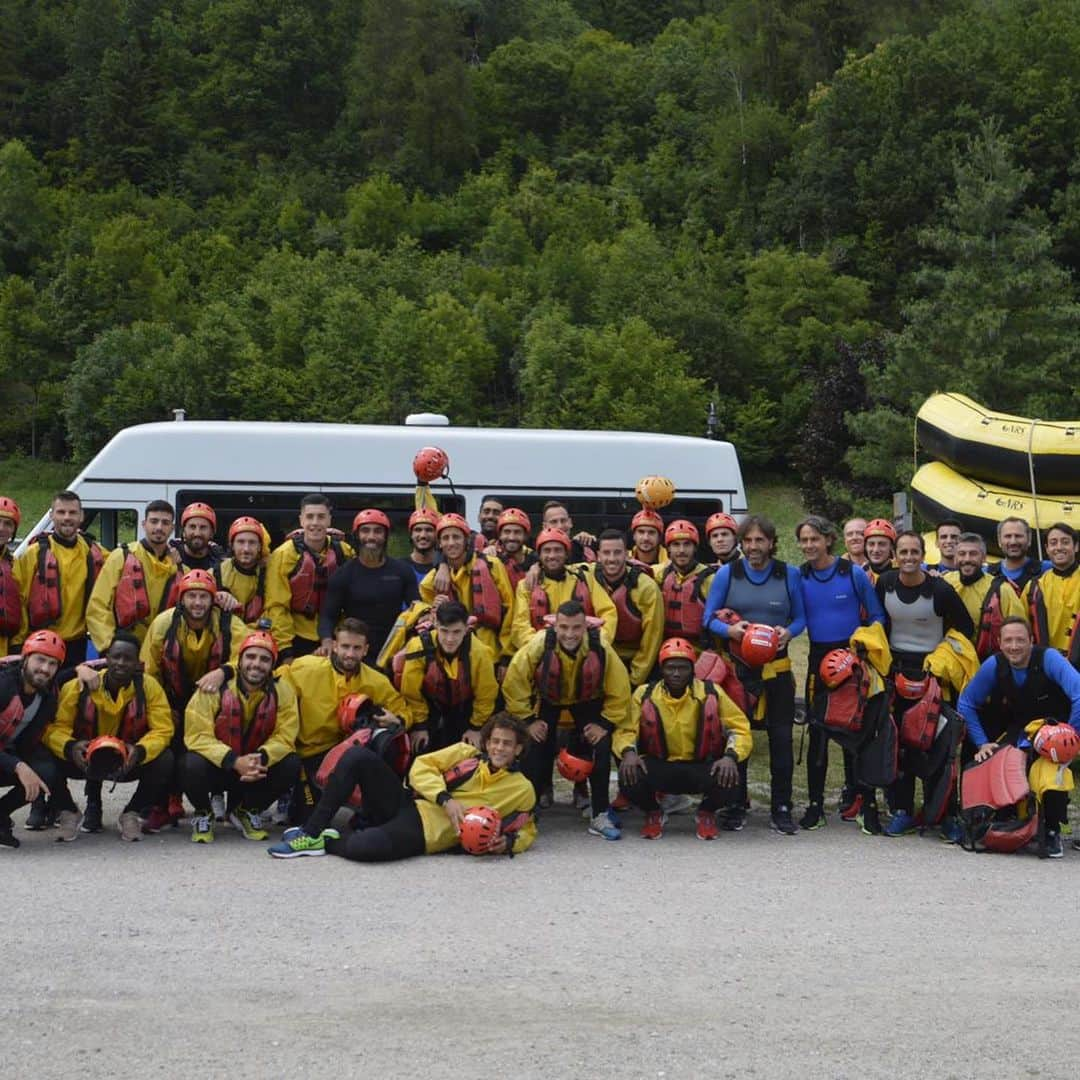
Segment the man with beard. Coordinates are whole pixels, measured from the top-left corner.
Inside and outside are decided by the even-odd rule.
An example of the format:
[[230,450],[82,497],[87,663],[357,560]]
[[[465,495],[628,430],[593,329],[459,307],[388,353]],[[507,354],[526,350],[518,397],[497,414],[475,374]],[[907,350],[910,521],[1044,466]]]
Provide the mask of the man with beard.
[[1051,567],[1050,561],[1042,561],[1030,555],[1031,529],[1024,519],[1017,517],[1007,517],[999,523],[996,530],[999,548],[1003,553],[1003,559],[990,568],[990,573],[1004,577],[1012,584],[1018,595],[1024,596],[1031,582]]
[[895,546],[897,534],[893,524],[880,518],[871,520],[864,531],[864,547],[866,558],[865,570],[872,584],[876,584],[882,574],[895,568]]
[[352,524],[357,554],[331,577],[319,617],[319,632],[322,644],[321,655],[329,655],[333,646],[333,629],[341,617],[357,618],[367,625],[369,648],[377,655],[400,612],[419,597],[415,575],[408,563],[386,555],[390,529],[390,519],[379,509],[364,509],[357,513]]
[[227,532],[231,554],[215,568],[214,573],[219,588],[214,601],[224,611],[236,615],[251,629],[256,629],[265,609],[266,559],[268,552],[266,531],[260,522],[253,517],[243,516],[234,520]]
[[723,512],[716,512],[707,519],[705,526],[706,539],[715,558],[715,566],[719,567],[735,561],[740,555],[737,544],[738,524],[732,516]]
[[417,585],[434,568],[436,547],[435,530],[439,517],[438,511],[426,508],[414,510],[408,520],[408,526],[411,551],[408,560],[416,579]]
[[537,562],[537,556],[526,546],[531,529],[531,521],[525,512],[515,507],[506,508],[500,515],[497,524],[497,541],[486,549],[485,554],[498,558],[505,568],[509,582],[515,591],[520,582]]
[[181,537],[171,541],[170,545],[184,570],[198,569],[213,571],[223,558],[221,550],[213,540],[217,525],[216,514],[208,504],[196,502],[188,505],[183,511],[181,517]]
[[550,500],[542,507],[542,528],[559,530],[572,538],[571,550],[568,562],[573,565],[578,563],[595,561],[595,547],[596,537],[585,531],[574,532],[573,522],[568,509],[565,504],[557,500]]
[[664,606],[664,638],[678,637],[695,642],[701,641],[705,627],[704,618],[705,604],[714,576],[713,569],[699,562],[697,556],[699,536],[696,526],[686,520],[677,520],[668,525],[665,534],[665,541],[671,560],[660,566],[655,575],[660,585]]
[[295,744],[302,763],[301,782],[298,786],[289,811],[289,821],[303,824],[318,800],[319,791],[314,782],[323,758],[343,737],[338,716],[338,706],[349,695],[364,694],[378,711],[373,719],[384,725],[397,722],[408,728],[412,720],[406,702],[390,681],[380,671],[363,662],[369,651],[369,630],[364,622],[347,616],[334,630],[329,656],[308,655],[294,660],[279,673],[294,691],[299,710],[299,730]]
[[944,576],[948,573],[958,569],[957,552],[957,545],[961,535],[962,529],[961,523],[954,519],[945,519],[938,524],[935,532],[935,536],[940,558],[938,563],[927,566],[928,572]]
[[864,567],[866,563],[865,552],[865,530],[868,522],[862,518],[852,518],[843,525],[843,538],[846,556],[853,565]]
[[[12,831],[11,814],[25,804],[47,795],[57,780],[55,762],[48,750],[40,744],[42,734],[55,715],[57,703],[55,677],[65,658],[65,645],[59,635],[49,630],[40,630],[28,635],[21,649],[21,661],[0,667],[0,788],[11,788],[0,800],[0,848],[16,849],[20,846]],[[60,839],[74,840],[78,829],[78,815],[68,811],[62,817]]]
[[195,811],[192,821],[192,842],[207,843],[214,840],[214,815],[211,809],[211,792],[226,791],[229,801],[228,820],[249,840],[265,840],[268,835],[262,826],[261,811],[296,782],[301,766],[295,748],[298,729],[297,701],[290,685],[272,675],[278,649],[271,634],[258,630],[247,635],[240,646],[236,673],[215,690],[197,690],[185,711],[184,790]]
[[977,533],[969,532],[960,534],[956,547],[957,569],[944,574],[944,579],[958,594],[970,616],[974,627],[972,642],[980,660],[986,660],[1000,648],[1000,628],[1004,619],[1014,616],[1028,620],[1028,611],[1005,575],[993,575],[985,571],[986,543],[983,537]]
[[1032,628],[1037,645],[1057,649],[1067,656],[1073,647],[1073,655],[1077,656],[1071,637],[1080,603],[1080,565],[1077,560],[1078,550],[1078,534],[1073,527],[1063,522],[1057,522],[1047,530],[1045,547],[1051,566],[1029,585],[1029,602]]
[[476,546],[478,550],[482,550],[496,541],[498,534],[498,519],[504,508],[503,504],[496,498],[489,496],[482,501],[478,514],[478,521],[480,530]]
[[660,542],[664,529],[663,519],[655,510],[643,509],[634,515],[631,521],[631,535],[634,543],[629,553],[629,559],[651,569],[668,560],[668,553]]

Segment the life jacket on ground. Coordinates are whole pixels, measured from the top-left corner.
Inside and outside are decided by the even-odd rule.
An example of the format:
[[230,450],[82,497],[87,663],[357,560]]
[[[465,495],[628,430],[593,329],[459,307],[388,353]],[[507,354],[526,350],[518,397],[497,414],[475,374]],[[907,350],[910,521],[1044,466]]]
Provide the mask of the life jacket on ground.
[[620,582],[612,588],[597,569],[596,579],[609,595],[616,609],[617,619],[615,642],[621,644],[635,644],[641,641],[643,626],[642,614],[632,600],[631,593],[637,586],[641,574],[648,571],[637,565],[628,565]]
[[[541,581],[531,591],[529,597],[529,611],[531,624],[534,630],[543,629],[545,617],[552,613],[550,599]],[[583,606],[587,617],[595,615],[589,589],[582,573],[567,568],[566,573],[575,579],[571,598]]]
[[701,636],[706,599],[703,593],[703,584],[710,571],[705,568],[691,574],[680,584],[677,579],[677,573],[673,564],[667,567],[660,583],[664,603],[665,637],[683,637],[693,641]]
[[[596,700],[603,696],[606,656],[597,628],[588,628],[584,645],[589,650],[578,670],[577,684],[574,691],[574,703]],[[554,629],[549,627],[545,635],[545,647],[534,677],[541,700],[549,704],[559,704],[562,684],[562,663],[557,650],[557,641]]]
[[[403,780],[407,773],[411,758],[410,744],[407,732],[401,725],[395,724],[387,727],[361,726],[324,755],[315,777],[315,785],[324,789],[331,775],[344,755],[350,750],[358,746],[367,748],[378,755]],[[347,804],[355,808],[362,806],[362,790],[356,785],[347,800]]]
[[271,679],[257,707],[250,726],[244,731],[245,714],[243,704],[237,692],[227,683],[222,690],[220,703],[214,726],[215,737],[230,747],[233,752],[239,755],[252,753],[270,738],[276,728],[278,703],[275,680]]
[[[962,845],[968,851],[993,851],[1007,853],[1019,850],[1035,838],[1039,830],[1039,816],[1037,806],[1029,785],[1027,755],[1015,746],[1002,746],[983,762],[971,764],[963,770],[960,779],[960,819],[963,832]],[[1016,806],[1018,814],[1005,820],[996,820],[1002,811]]]
[[476,619],[478,625],[497,631],[501,628],[504,615],[502,599],[486,556],[478,553],[474,555],[470,573],[472,606],[471,613]]
[[[697,731],[695,741],[695,761],[709,761],[717,759],[723,754],[725,747],[724,733],[714,683],[705,681],[705,699],[695,699],[697,706]],[[641,704],[641,715],[638,739],[638,744],[645,754],[657,758],[666,759],[668,755],[666,735],[659,709],[652,699],[652,695],[659,682],[655,681],[649,684]],[[692,694],[692,686],[687,692]]]
[[[163,685],[174,708],[184,705],[194,690],[193,683],[185,667],[178,633],[184,610],[177,605],[164,641],[160,665]],[[231,654],[231,617],[223,617],[219,609],[212,609],[210,618],[204,632],[214,634],[207,664],[207,672],[220,668],[228,659]]]
[[[135,693],[123,712],[116,736],[125,743],[134,744],[145,735],[149,729],[148,724],[146,700],[143,675],[137,672],[133,678]],[[80,693],[76,710],[73,734],[76,740],[89,741],[98,736],[98,711],[89,689],[84,687]]]
[[166,583],[157,612],[153,612],[146,583],[145,568],[132,549],[132,545],[125,543],[122,547],[124,558],[114,596],[114,616],[118,629],[126,630],[175,605],[177,588],[179,583],[178,575],[174,573]]
[[1013,587],[1003,575],[992,576],[992,582],[983,601],[977,626],[974,646],[979,660],[984,661],[1000,649],[1000,631],[1004,616],[1002,609],[1000,590],[1003,586]]
[[[27,604],[29,626],[32,631],[53,625],[60,619],[62,612],[62,603],[59,565],[50,543],[50,533],[44,533],[33,539],[38,547],[37,565],[30,582]],[[87,540],[87,548],[83,611],[88,603],[93,586],[104,563],[104,553],[96,542]]]
[[334,538],[330,538],[322,561],[318,560],[300,537],[293,535],[291,539],[299,557],[288,577],[291,595],[289,610],[310,617],[317,615],[321,607],[330,576],[346,562],[341,542]]

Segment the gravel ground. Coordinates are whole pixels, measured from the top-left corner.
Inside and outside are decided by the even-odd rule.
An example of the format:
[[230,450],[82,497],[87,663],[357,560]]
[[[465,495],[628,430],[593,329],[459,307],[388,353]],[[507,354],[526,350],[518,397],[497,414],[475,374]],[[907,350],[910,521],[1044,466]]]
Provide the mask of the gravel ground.
[[[448,855],[368,868],[330,857],[278,862],[228,828],[211,847],[191,845],[186,829],[124,845],[112,829],[120,792],[106,801],[107,832],[66,845],[17,827],[23,848],[0,853],[4,901],[19,927],[3,948],[10,986],[2,1061],[9,1077],[282,1077],[317,1076],[578,1078],[813,1077],[1075,1077],[1080,954],[1076,931],[1080,851],[1058,861],[962,853],[931,838],[871,839],[832,816],[827,830],[786,839],[770,832],[759,808],[744,831],[705,845],[693,837],[692,817],[673,818],[661,842],[641,841],[635,814],[618,844],[586,836],[582,820],[565,805],[546,815],[535,849],[509,862]],[[1016,1009],[1040,1000],[1058,1003],[1040,1024],[1019,1019]],[[1052,952],[1039,943],[1047,938],[1065,943]]]

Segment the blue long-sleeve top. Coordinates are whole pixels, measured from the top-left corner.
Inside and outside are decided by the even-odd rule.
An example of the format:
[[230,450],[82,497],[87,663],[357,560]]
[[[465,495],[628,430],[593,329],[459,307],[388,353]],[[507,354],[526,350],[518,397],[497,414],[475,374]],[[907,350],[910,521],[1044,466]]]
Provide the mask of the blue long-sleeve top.
[[[725,641],[729,635],[729,625],[715,618],[716,613],[725,606],[731,579],[731,564],[726,564],[717,569],[705,604],[704,621],[707,628]],[[786,584],[791,606],[791,614],[786,627],[793,639],[807,628],[799,570],[788,563],[786,567]],[[755,585],[762,585],[767,582],[774,569],[775,560],[770,559],[765,568],[760,571],[753,570],[745,558],[741,560],[747,579]]]
[[[990,656],[980,667],[977,673],[962,691],[956,707],[966,722],[967,736],[977,749],[989,741],[979,715],[978,709],[986,703],[994,691],[997,679],[997,662],[995,656]],[[1047,677],[1061,688],[1070,701],[1069,724],[1080,731],[1080,674],[1058,651],[1047,649],[1043,657],[1043,670]],[[1014,667],[1010,670],[1017,687],[1023,687],[1027,680],[1028,668],[1019,669]]]
[[859,626],[885,622],[885,615],[882,605],[868,576],[862,568],[852,565],[849,574],[839,574],[840,561],[838,558],[826,571],[816,571],[806,565],[800,573],[808,633],[811,644],[845,642]]

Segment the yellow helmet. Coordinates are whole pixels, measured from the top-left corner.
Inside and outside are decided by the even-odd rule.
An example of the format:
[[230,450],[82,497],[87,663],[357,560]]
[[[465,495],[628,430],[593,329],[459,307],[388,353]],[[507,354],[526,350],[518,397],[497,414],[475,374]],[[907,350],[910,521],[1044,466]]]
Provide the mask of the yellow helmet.
[[642,506],[648,509],[657,510],[670,505],[676,494],[675,487],[671,480],[661,476],[651,475],[643,478],[636,484],[635,495]]

